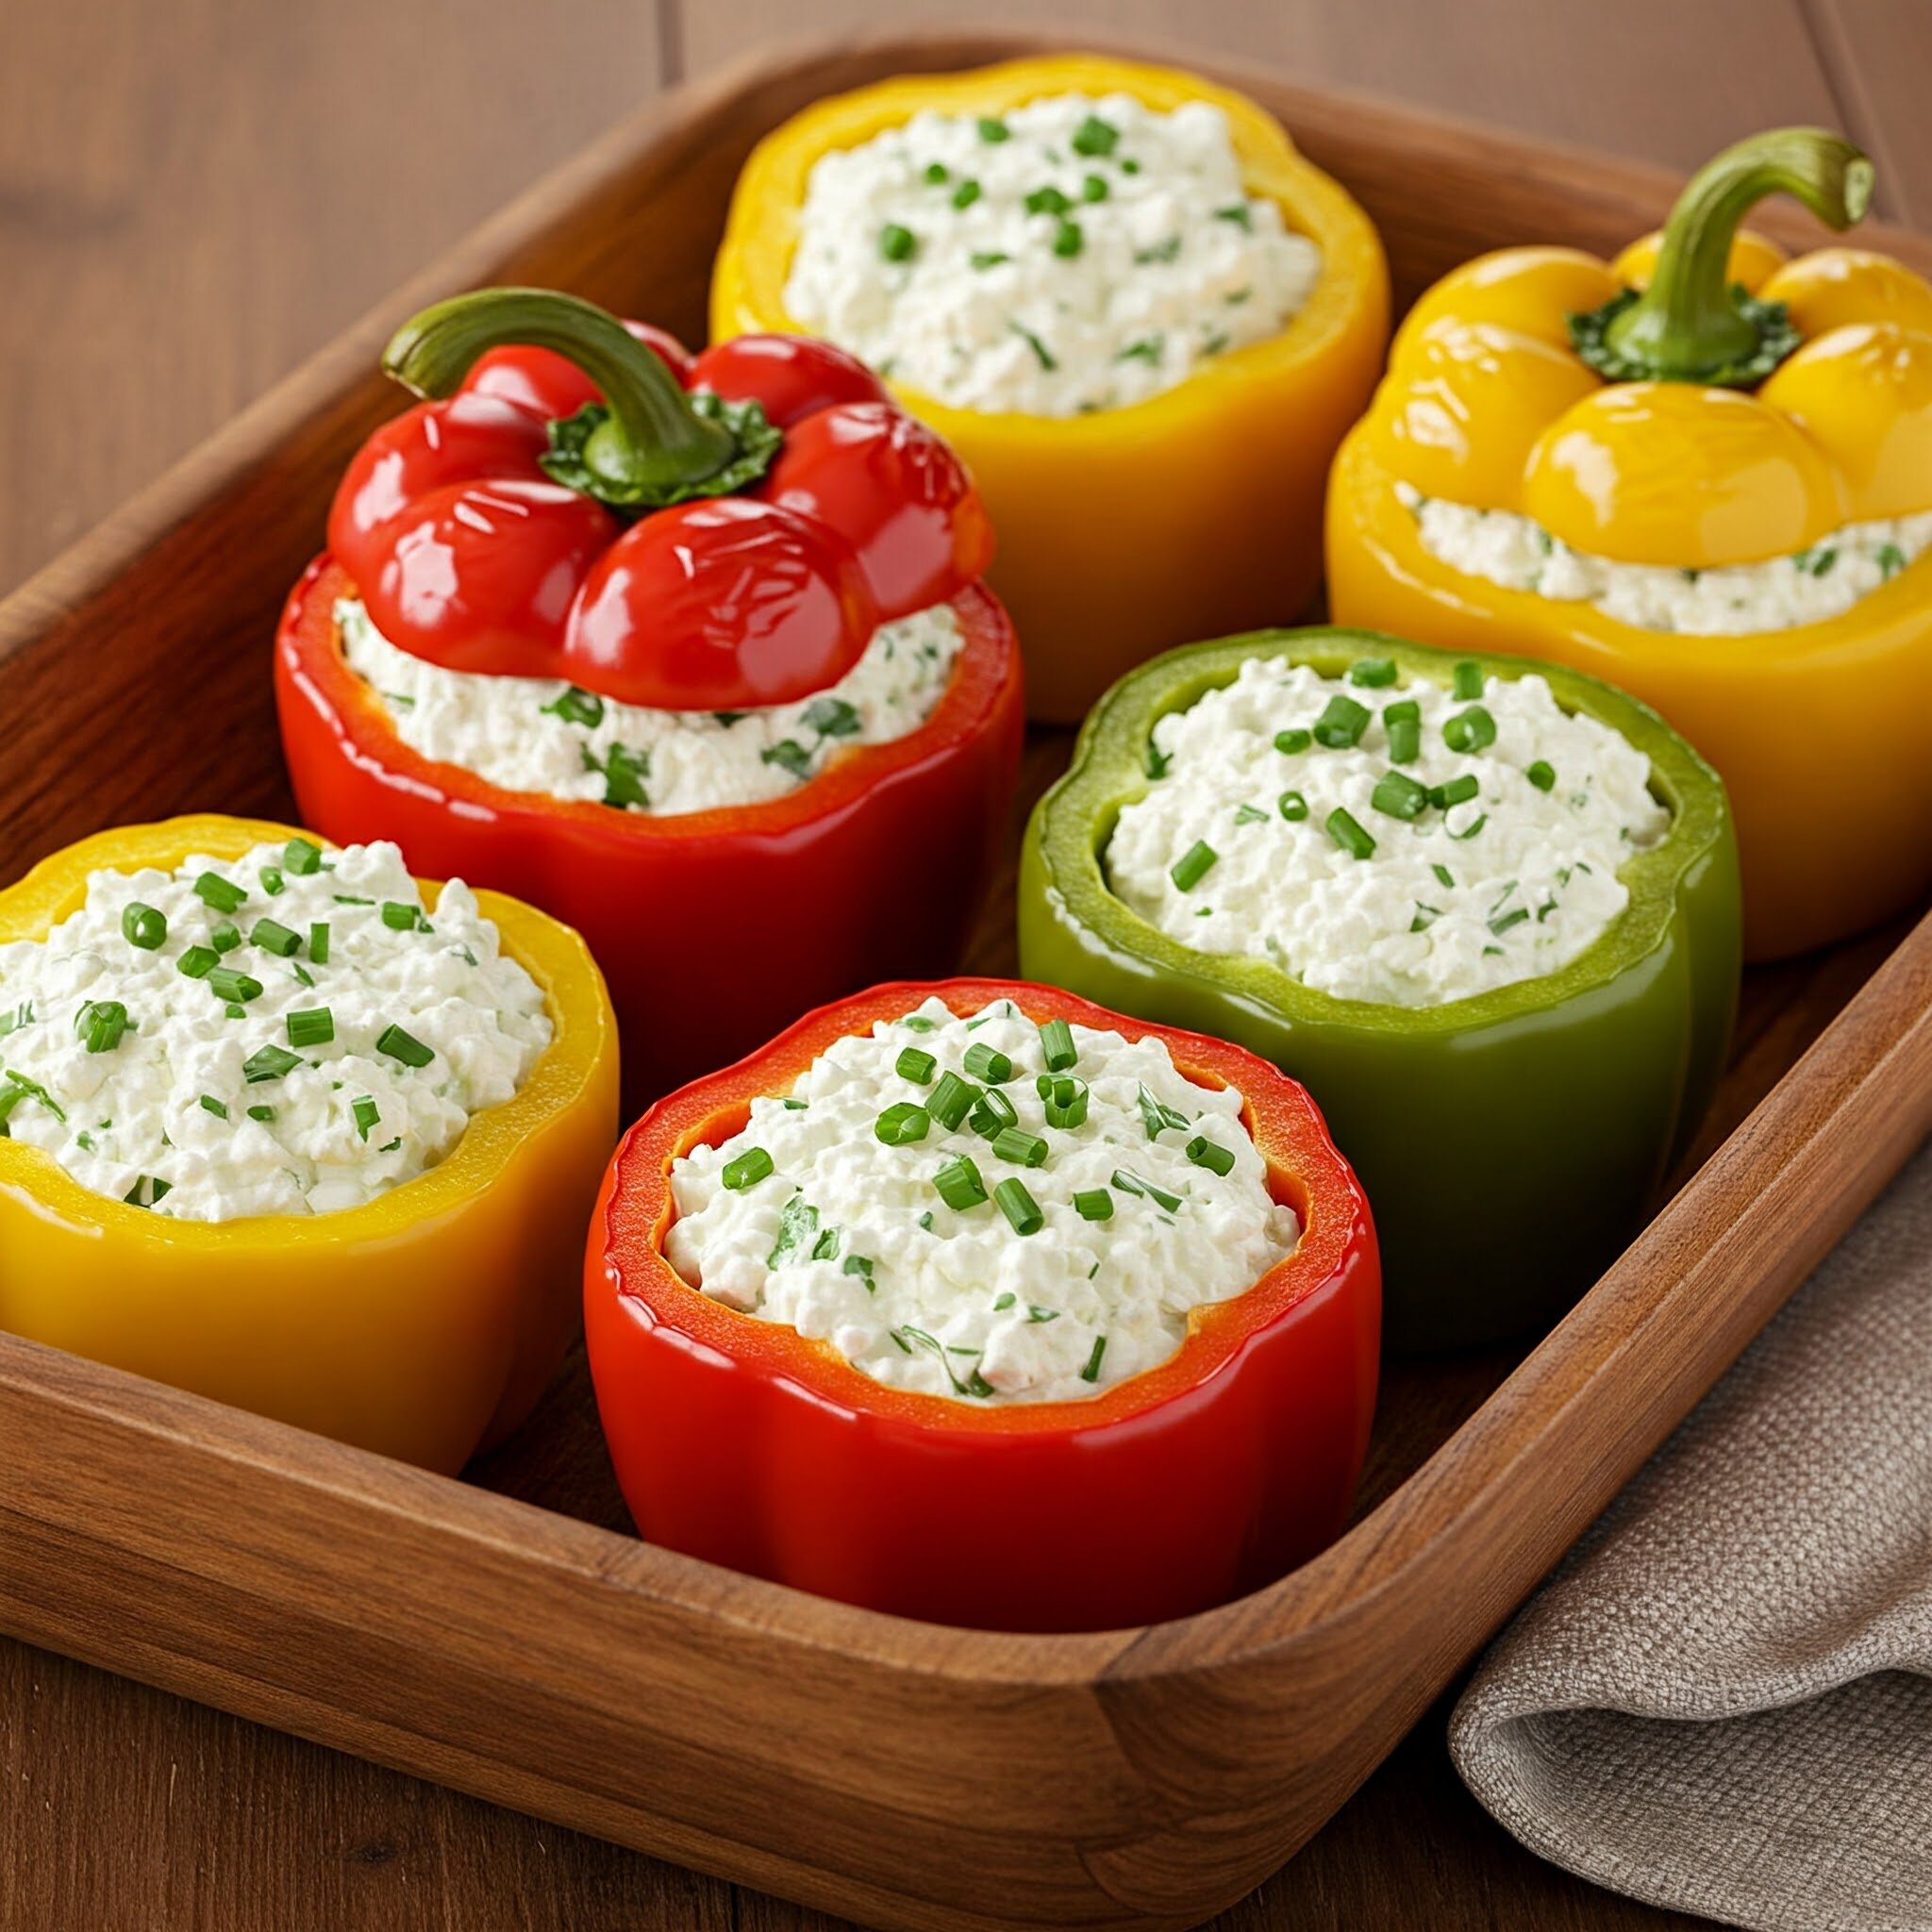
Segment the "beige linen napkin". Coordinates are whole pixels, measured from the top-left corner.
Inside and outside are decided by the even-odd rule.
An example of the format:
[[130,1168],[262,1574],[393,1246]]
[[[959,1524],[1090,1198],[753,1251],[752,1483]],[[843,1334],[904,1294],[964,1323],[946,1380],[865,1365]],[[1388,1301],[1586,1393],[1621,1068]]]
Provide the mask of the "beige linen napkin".
[[1612,1507],[1487,1655],[1450,1721],[1451,1752],[1475,1797],[1529,1849],[1574,1873],[1643,1900],[1766,1932],[1918,1932],[1932,1927],[1932,1147],[1925,1149]]

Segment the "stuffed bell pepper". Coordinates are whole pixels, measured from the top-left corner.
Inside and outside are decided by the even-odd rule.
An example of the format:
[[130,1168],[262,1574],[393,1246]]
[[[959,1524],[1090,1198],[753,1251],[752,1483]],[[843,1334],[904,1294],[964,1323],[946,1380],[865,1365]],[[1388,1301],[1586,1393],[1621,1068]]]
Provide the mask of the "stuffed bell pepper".
[[978,481],[1001,537],[992,584],[1012,610],[1026,653],[1029,699],[1036,717],[1074,722],[1111,679],[1156,649],[1216,631],[1293,619],[1316,588],[1323,485],[1331,456],[1370,396],[1388,334],[1389,291],[1381,243],[1361,209],[1255,103],[1189,74],[1090,56],[1067,56],[894,80],[813,105],[760,143],[741,173],[713,278],[712,335],[802,329],[843,345],[881,372],[910,408],[962,454]]
[[1737,225],[1762,196],[1788,192],[1839,229],[1859,218],[1871,194],[1871,166],[1838,136],[1798,128],[1754,137],[1721,155],[1690,181],[1665,228],[1607,264],[1567,248],[1515,248],[1470,262],[1424,296],[1403,326],[1371,412],[1344,445],[1330,485],[1327,541],[1331,615],[1458,649],[1515,652],[1565,663],[1614,682],[1653,705],[1723,773],[1738,817],[1748,955],[1777,957],[1837,940],[1922,899],[1932,882],[1932,286],[1892,258],[1836,246],[1793,258]]
[[1018,653],[1006,613],[979,582],[992,537],[972,480],[944,443],[896,407],[858,361],[822,342],[748,338],[690,358],[671,339],[547,291],[490,290],[425,310],[391,343],[389,372],[428,399],[375,431],[345,474],[329,518],[329,549],[292,592],[278,639],[277,696],[288,759],[304,816],[339,841],[392,838],[419,870],[461,876],[524,896],[582,931],[608,978],[625,1035],[627,1091],[641,1102],[765,1039],[807,1000],[834,996],[892,971],[946,971],[958,961],[1005,817],[1024,724]]
[[576,936],[526,906],[458,884],[418,886],[390,843],[333,848],[284,825],[198,816],[103,833],[57,854],[0,894],[0,1328],[405,1460],[450,1473],[521,1422],[555,1371],[577,1322],[582,1231],[617,1126],[615,1024],[597,968]]
[[1551,1323],[1627,1241],[1696,1128],[1723,1065],[1739,986],[1740,931],[1735,845],[1722,782],[1651,710],[1591,679],[1517,659],[1464,658],[1357,631],[1266,632],[1177,650],[1130,674],[1095,708],[1066,774],[1036,808],[1023,854],[1018,915],[1021,971],[1142,1017],[1238,1041],[1307,1084],[1374,1201],[1386,1260],[1387,1329],[1392,1346],[1432,1350],[1515,1338]]
[[1039,1631],[1110,1627],[1190,1614],[1273,1579],[1341,1532],[1365,1451],[1376,1386],[1379,1291],[1376,1240],[1364,1196],[1303,1089],[1238,1046],[1123,1019],[1055,989],[1001,981],[884,986],[809,1015],[759,1053],[660,1102],[629,1132],[608,1171],[586,1253],[586,1331],[600,1412],[622,1489],[644,1537],[713,1561],[877,1609],[941,1622]]

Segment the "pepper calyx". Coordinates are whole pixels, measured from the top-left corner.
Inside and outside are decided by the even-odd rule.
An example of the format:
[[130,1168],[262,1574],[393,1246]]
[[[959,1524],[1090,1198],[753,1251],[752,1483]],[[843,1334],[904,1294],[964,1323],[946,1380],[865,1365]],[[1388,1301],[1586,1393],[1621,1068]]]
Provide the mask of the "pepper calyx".
[[[1768,377],[1803,341],[1783,302],[1759,300],[1739,284],[1732,284],[1729,298],[1755,333],[1757,341],[1744,357],[1694,377],[1705,386],[1751,389]],[[1574,351],[1586,365],[1613,384],[1659,378],[1657,370],[1643,358],[1624,353],[1618,345],[1612,325],[1641,299],[1639,291],[1625,288],[1595,310],[1567,313],[1566,320]]]
[[729,401],[705,392],[689,398],[694,414],[724,425],[732,435],[735,454],[713,475],[698,478],[611,477],[598,474],[587,457],[593,435],[612,417],[608,405],[590,402],[569,417],[553,420],[548,426],[550,449],[537,458],[544,473],[556,482],[595,498],[620,516],[630,518],[685,502],[731,494],[750,487],[762,477],[783,445],[783,432],[770,423],[758,400]]

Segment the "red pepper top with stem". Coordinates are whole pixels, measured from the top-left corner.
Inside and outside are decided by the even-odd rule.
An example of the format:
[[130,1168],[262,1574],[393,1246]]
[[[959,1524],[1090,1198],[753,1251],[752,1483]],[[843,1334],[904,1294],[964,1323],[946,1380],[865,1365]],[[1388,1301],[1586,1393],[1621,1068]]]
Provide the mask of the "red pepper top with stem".
[[740,338],[690,358],[673,339],[555,291],[482,290],[425,309],[395,335],[383,358],[386,371],[425,400],[374,433],[346,470],[329,515],[329,548],[349,573],[375,627],[401,649],[453,670],[562,679],[621,703],[675,710],[735,709],[793,702],[835,682],[855,665],[879,624],[948,600],[982,575],[993,551],[991,530],[971,478],[945,442],[898,408],[864,365],[823,341],[775,336]]

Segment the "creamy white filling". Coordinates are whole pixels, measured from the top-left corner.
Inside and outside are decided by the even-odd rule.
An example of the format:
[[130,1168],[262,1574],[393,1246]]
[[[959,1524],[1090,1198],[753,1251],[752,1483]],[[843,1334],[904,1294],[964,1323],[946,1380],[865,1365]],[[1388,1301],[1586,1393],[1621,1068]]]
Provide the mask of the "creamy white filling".
[[1691,635],[1747,635],[1777,631],[1838,617],[1913,563],[1932,545],[1932,511],[1897,519],[1845,525],[1806,551],[1749,564],[1694,570],[1634,564],[1579,553],[1524,515],[1424,497],[1410,485],[1398,482],[1395,493],[1417,520],[1422,545],[1431,556],[1470,576],[1556,601],[1587,603],[1606,615],[1638,628]]
[[[1257,956],[1317,991],[1343,998],[1424,1008],[1556,972],[1577,957],[1622,913],[1629,898],[1617,868],[1667,833],[1670,813],[1648,791],[1649,759],[1606,724],[1561,710],[1542,677],[1488,678],[1473,700],[1422,679],[1400,685],[1326,677],[1278,657],[1246,659],[1234,681],[1156,724],[1145,796],[1123,808],[1105,855],[1112,890],[1141,916],[1197,953]],[[1387,712],[1391,705],[1417,707],[1414,756],[1397,760]],[[1369,658],[1371,678],[1390,670]]]
[[[906,1017],[836,1042],[785,1093],[756,1098],[741,1132],[673,1162],[675,1213],[664,1252],[687,1282],[728,1306],[824,1341],[869,1376],[893,1387],[991,1405],[1088,1398],[1168,1358],[1184,1341],[1191,1308],[1240,1295],[1295,1247],[1300,1233],[1294,1211],[1271,1200],[1263,1159],[1241,1120],[1241,1095],[1198,1085],[1176,1070],[1162,1042],[1074,1025],[1072,1079],[1085,1094],[1085,1120],[1053,1125],[1036,1082],[1046,1070],[1041,1030],[1004,1001],[963,1019],[931,997]],[[949,1072],[1010,1107],[1018,1133],[1044,1144],[1043,1159],[1029,1166],[1024,1141],[992,1142],[999,1123],[985,1101],[952,1128],[929,1112]],[[951,1207],[935,1176],[961,1158],[973,1163],[985,1197]],[[1037,1231],[1022,1234],[996,1196],[1005,1182],[1020,1183],[1041,1217]],[[923,1110],[924,1134],[891,1145],[879,1138],[879,1117],[892,1108]],[[967,1067],[974,1048],[1005,1055],[1011,1071],[996,1082]]]
[[879,626],[858,663],[838,682],[802,703],[736,712],[694,713],[651,710],[602,698],[560,681],[458,672],[429,663],[383,638],[358,599],[342,599],[334,608],[346,662],[375,691],[400,740],[425,758],[458,767],[508,791],[594,802],[658,816],[753,804],[784,795],[814,777],[840,747],[892,742],[924,725],[943,695],[964,639],[951,606],[937,606]]
[[[173,873],[153,869],[92,874],[84,905],[40,940],[0,945],[0,1131],[46,1151],[84,1188],[186,1221],[219,1222],[252,1216],[319,1214],[358,1206],[424,1173],[451,1152],[472,1117],[514,1096],[554,1033],[541,992],[460,882],[449,882],[430,916],[393,843],[323,852],[301,846],[262,845],[237,861],[195,856]],[[227,910],[224,886],[246,895]]]
[[824,155],[811,170],[784,297],[791,314],[893,379],[954,408],[1058,417],[1132,405],[1177,385],[1207,359],[1279,333],[1308,298],[1322,271],[1318,246],[1285,228],[1276,204],[1246,193],[1225,114],[1206,102],[1158,112],[1123,94],[1041,97],[996,120],[923,112],[855,147]]

